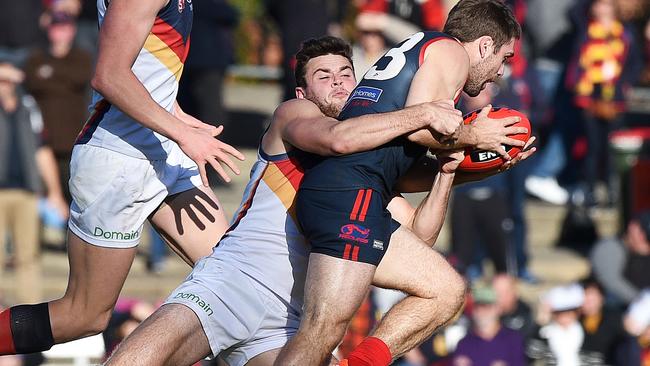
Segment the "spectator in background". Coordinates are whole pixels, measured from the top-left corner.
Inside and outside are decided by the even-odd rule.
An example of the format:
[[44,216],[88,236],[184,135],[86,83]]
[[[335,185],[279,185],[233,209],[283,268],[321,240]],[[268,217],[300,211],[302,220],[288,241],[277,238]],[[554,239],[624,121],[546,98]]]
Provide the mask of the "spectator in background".
[[565,88],[559,88],[566,63],[570,56],[570,44],[571,24],[569,16],[569,10],[574,4],[576,0],[552,0],[552,4],[547,0],[529,0],[527,4],[528,8],[528,15],[526,21],[526,33],[532,39],[530,52],[533,69],[539,83],[535,94],[539,95],[545,103],[544,113],[538,124],[545,130],[540,134],[547,137],[542,140],[544,145],[537,157],[529,175],[525,182],[525,187],[528,193],[544,201],[558,205],[565,205],[569,199],[569,192],[560,185],[557,178],[565,167],[567,160],[566,156],[571,147],[574,124],[573,117],[567,114],[567,99],[557,94]]
[[627,366],[647,366],[650,362],[650,289],[646,289],[634,301],[630,306],[624,318],[624,325],[626,330],[633,338],[627,345],[624,357],[623,364]]
[[608,195],[608,203],[613,204],[615,200],[615,194],[612,167],[612,156],[609,152],[609,134],[621,125],[622,113],[625,109],[624,98],[624,90],[636,82],[642,67],[640,56],[631,26],[620,19],[615,0],[581,1],[576,9],[577,36],[575,41],[572,60],[568,67],[566,84],[574,93],[574,103],[581,112],[587,141],[587,151],[585,159],[586,203],[590,207],[597,203],[594,192],[597,181],[602,177],[607,187]]
[[599,358],[604,360],[606,364],[611,365],[616,364],[616,354],[617,348],[624,338],[622,314],[616,308],[606,308],[603,288],[592,276],[582,281],[582,286],[584,290],[584,300],[581,310],[581,316],[580,320],[584,331],[584,340],[582,348],[585,351],[602,354]]
[[639,213],[629,222],[625,234],[620,238],[611,238],[603,239],[596,243],[590,255],[590,259],[595,277],[603,286],[607,295],[613,297],[613,300],[627,304],[634,300],[639,294],[642,289],[650,287],[650,276],[648,272],[650,265],[650,209]]
[[106,352],[106,357],[108,357],[121,341],[134,331],[137,326],[154,312],[156,307],[148,302],[132,298],[121,298],[118,299],[106,329],[102,334]]
[[89,85],[92,74],[92,56],[86,51],[79,48],[74,45],[76,30],[76,20],[72,14],[62,11],[58,11],[47,15],[49,22],[46,26],[49,43],[46,49],[36,49],[28,58],[25,65],[25,88],[36,100],[43,115],[45,129],[48,133],[48,142],[54,152],[61,178],[61,186],[68,202],[72,201],[68,190],[69,170],[69,163],[75,139],[88,113],[86,109],[89,95]]
[[573,366],[587,364],[591,362],[597,363],[603,361],[581,352],[585,337],[584,332],[579,320],[580,309],[584,300],[584,292],[581,286],[577,284],[554,287],[545,295],[539,307],[538,324],[540,328],[535,334],[535,338],[529,342],[527,349],[528,356],[534,359],[540,359],[549,364],[560,366]]
[[502,325],[508,328],[519,332],[525,338],[531,336],[535,326],[532,313],[530,306],[521,300],[517,291],[515,278],[509,275],[496,275],[492,281],[492,286],[496,295],[496,304],[499,310]]
[[223,86],[226,68],[234,62],[233,30],[237,26],[239,19],[239,12],[225,0],[202,0],[193,2],[196,9],[194,16],[190,50],[185,64],[183,77],[179,89],[179,103],[183,110],[201,120],[214,125],[228,125],[227,116],[223,104]]
[[[509,215],[510,208],[507,199],[507,191],[504,174],[498,174],[478,182],[474,182],[455,187],[453,198],[450,205],[451,243],[451,251],[456,262],[455,267],[462,274],[473,280],[481,276],[482,272],[482,254],[486,253],[493,263],[495,272],[499,275],[515,268],[508,268],[508,259],[506,255],[510,255],[510,263],[514,262],[514,251],[509,251],[512,228],[512,221]],[[476,97],[467,97],[463,99],[464,106],[463,111],[467,112],[479,109],[490,103],[495,92],[495,85],[489,85]],[[476,259],[480,260],[478,268],[473,265]],[[471,226],[473,230],[466,230]]]
[[525,366],[524,337],[518,332],[503,326],[500,321],[500,315],[497,303],[497,295],[491,287],[475,287],[472,291],[473,303],[472,316],[472,329],[459,343],[454,353],[452,364],[456,366],[489,366],[493,365],[508,366]]
[[41,177],[44,181],[48,200],[52,206],[57,208],[64,217],[68,215],[67,207],[62,194],[53,153],[51,149],[43,144],[41,138],[43,126],[35,101],[29,96],[21,94],[16,88],[23,81],[23,73],[10,64],[2,62],[0,66],[0,272],[4,266],[5,241],[9,233],[14,247],[17,280],[18,300],[22,302],[35,302],[41,300],[39,250],[38,230],[39,226],[37,206],[38,195],[41,191]]
[[97,25],[98,20],[96,4],[96,0],[82,0],[82,4],[81,11],[77,20],[77,34],[75,42],[78,46],[94,55],[97,51],[97,47],[99,32]]
[[43,38],[41,30],[39,27],[39,17],[42,12],[42,0],[0,0],[0,37],[0,59],[9,61],[19,65],[23,63],[28,54],[30,49],[38,44]]
[[353,46],[352,60],[353,62],[356,80],[360,81],[365,73],[387,50],[386,40],[384,36],[381,28],[376,25],[371,23],[367,24],[363,23],[357,29],[357,41]]
[[295,99],[295,89],[296,85],[293,76],[293,70],[295,66],[295,55],[304,39],[317,38],[327,34],[332,25],[338,22],[343,13],[345,2],[340,0],[264,0],[268,11],[277,24],[281,34],[284,59],[282,64],[283,74],[283,100]]

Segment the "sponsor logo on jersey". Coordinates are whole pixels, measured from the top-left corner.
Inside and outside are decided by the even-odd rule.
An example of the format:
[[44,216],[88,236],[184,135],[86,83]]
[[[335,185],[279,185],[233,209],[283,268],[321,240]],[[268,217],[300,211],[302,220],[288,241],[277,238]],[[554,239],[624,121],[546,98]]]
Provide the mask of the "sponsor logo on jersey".
[[206,312],[209,317],[213,314],[213,310],[210,308],[210,304],[201,299],[198,295],[192,293],[188,293],[178,292],[174,298],[175,299],[181,299],[196,303],[202,310]]
[[178,9],[179,13],[182,13],[185,7],[185,0],[178,0]]
[[95,227],[93,232],[93,236],[101,238],[107,240],[130,240],[138,238],[140,234],[140,231],[122,232],[105,230],[99,227]]
[[371,87],[364,86],[360,86],[355,89],[349,99],[350,101],[355,99],[359,99],[368,100],[374,102],[378,102],[383,91],[382,89]]
[[339,238],[355,241],[363,243],[368,243],[367,239],[370,233],[370,229],[368,229],[362,226],[354,224],[347,224],[342,226],[340,230]]
[[373,243],[373,247],[374,249],[378,249],[383,251],[384,249],[384,245],[383,241],[378,240],[374,240]]

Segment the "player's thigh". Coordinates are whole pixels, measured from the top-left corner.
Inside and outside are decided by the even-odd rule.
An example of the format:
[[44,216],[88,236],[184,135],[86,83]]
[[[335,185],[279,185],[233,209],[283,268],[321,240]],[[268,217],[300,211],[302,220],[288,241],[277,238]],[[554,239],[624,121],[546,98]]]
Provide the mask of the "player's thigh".
[[227,228],[228,224],[222,205],[209,187],[194,187],[166,198],[164,202],[151,217],[151,222],[175,252],[190,263],[194,263],[200,258],[210,254],[212,250]]
[[201,324],[195,313],[184,305],[174,304],[168,304],[163,306],[137,327],[135,331],[124,340],[107,362],[106,365],[179,365],[191,365],[207,356],[210,352],[208,341],[202,329]]
[[272,350],[267,351],[256,356],[246,363],[246,366],[272,366],[277,358],[282,348],[277,348]]
[[367,294],[376,268],[374,265],[342,259],[318,253],[312,253],[310,256],[305,287],[305,298],[304,313],[301,325],[301,330],[308,330],[310,326],[334,325],[340,322],[347,322],[354,314]]
[[[64,297],[50,303],[50,308],[53,336],[59,342],[100,331],[114,306],[130,268],[136,253],[136,248],[109,248],[92,245],[85,242],[72,232],[68,231],[68,258],[70,266],[68,285]],[[102,320],[97,317],[106,318]]]
[[452,289],[456,291],[464,291],[464,282],[461,276],[457,273],[443,256],[420,239],[407,228],[399,227],[392,235],[388,249],[374,275],[373,284],[380,287],[394,289],[406,292],[407,294],[425,298],[433,298]]

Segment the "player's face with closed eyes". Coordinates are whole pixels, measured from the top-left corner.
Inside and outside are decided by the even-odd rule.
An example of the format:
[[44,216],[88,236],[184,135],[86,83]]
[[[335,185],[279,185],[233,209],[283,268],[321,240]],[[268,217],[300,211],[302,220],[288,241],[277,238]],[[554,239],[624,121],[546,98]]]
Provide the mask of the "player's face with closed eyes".
[[305,98],[317,104],[323,113],[331,117],[335,117],[339,114],[346,102],[349,95],[356,85],[356,81],[351,63],[348,59],[342,56],[329,54],[310,59],[305,68],[305,77],[307,86],[304,90]]

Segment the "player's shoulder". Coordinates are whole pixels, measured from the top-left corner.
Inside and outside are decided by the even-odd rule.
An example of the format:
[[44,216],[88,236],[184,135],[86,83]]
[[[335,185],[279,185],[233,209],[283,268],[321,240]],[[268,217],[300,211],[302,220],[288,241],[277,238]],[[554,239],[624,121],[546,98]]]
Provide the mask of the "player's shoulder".
[[447,76],[452,78],[456,75],[463,79],[469,70],[469,56],[462,44],[455,39],[450,37],[445,37],[427,46],[427,50],[424,50],[424,56],[420,66],[433,70],[444,71]]
[[454,63],[460,62],[469,64],[469,56],[461,43],[457,40],[448,36],[441,37],[434,42],[427,44],[424,56],[425,61],[433,56],[437,60],[447,60]]
[[319,111],[318,107],[311,101],[304,99],[295,98],[284,102],[279,105],[274,112],[273,117],[273,123],[282,123],[301,117],[311,115],[317,115]]

